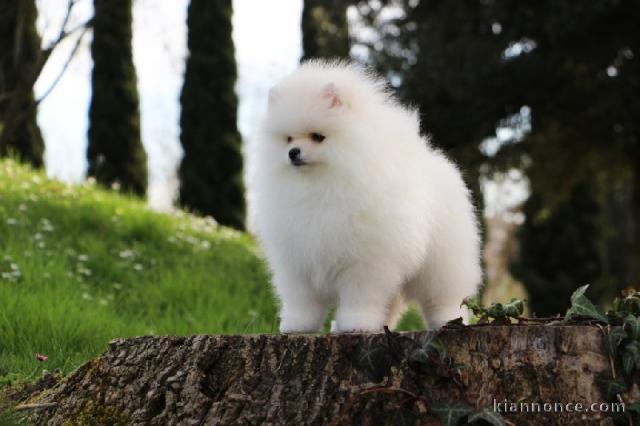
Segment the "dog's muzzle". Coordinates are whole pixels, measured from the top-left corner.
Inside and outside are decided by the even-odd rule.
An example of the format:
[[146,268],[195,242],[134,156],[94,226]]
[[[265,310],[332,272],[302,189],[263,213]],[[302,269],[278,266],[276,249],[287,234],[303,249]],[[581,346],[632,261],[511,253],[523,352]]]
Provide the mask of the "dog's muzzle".
[[291,162],[294,166],[300,166],[306,164],[302,158],[300,157],[301,153],[300,149],[298,148],[293,148],[288,152],[288,156]]

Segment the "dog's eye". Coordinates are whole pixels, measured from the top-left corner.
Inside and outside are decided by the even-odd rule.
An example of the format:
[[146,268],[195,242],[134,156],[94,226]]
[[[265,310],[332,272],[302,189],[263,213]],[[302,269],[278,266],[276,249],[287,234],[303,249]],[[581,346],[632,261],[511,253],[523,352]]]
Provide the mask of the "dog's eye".
[[315,132],[310,134],[311,140],[315,142],[319,143],[325,140],[325,136],[321,134]]
[[291,136],[287,136],[286,141],[287,139],[287,143],[289,143],[293,141],[293,138]]

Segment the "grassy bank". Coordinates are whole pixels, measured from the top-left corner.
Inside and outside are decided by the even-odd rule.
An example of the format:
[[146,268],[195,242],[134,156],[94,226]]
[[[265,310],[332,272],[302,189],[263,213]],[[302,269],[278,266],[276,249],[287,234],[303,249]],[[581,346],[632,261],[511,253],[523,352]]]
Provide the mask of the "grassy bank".
[[68,371],[104,349],[108,341],[114,337],[147,334],[175,334],[269,332],[277,328],[276,308],[269,288],[266,268],[254,252],[254,244],[247,235],[218,227],[212,222],[182,213],[170,215],[152,212],[141,201],[99,189],[94,185],[70,186],[51,180],[12,161],[0,161],[0,377],[10,375],[29,376],[46,365],[35,360],[34,353],[47,354],[46,368]]

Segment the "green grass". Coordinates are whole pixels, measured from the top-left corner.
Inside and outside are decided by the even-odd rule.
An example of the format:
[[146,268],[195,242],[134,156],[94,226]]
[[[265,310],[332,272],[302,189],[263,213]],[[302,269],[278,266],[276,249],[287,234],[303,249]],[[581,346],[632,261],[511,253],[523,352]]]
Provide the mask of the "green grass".
[[269,286],[265,265],[256,255],[253,242],[249,236],[220,227],[209,221],[181,213],[170,215],[152,212],[141,201],[99,189],[94,185],[70,186],[51,180],[12,161],[0,161],[0,376],[10,374],[28,376],[46,364],[36,365],[35,352],[48,355],[47,369],[59,368],[66,372],[104,350],[108,341],[116,337],[150,334],[240,333],[269,332],[277,330],[277,311]]
[[[210,221],[184,213],[164,214],[150,211],[143,202],[117,193],[103,190],[90,183],[72,186],[48,179],[42,174],[9,160],[0,160],[0,378],[32,379],[43,369],[53,370],[58,368],[67,373],[104,350],[112,338],[149,334],[246,333],[274,332],[278,329],[277,308],[269,286],[269,276],[250,236],[221,227]],[[420,328],[422,322],[413,311],[402,322],[402,329]],[[35,360],[34,353],[46,354],[50,360],[42,363]]]

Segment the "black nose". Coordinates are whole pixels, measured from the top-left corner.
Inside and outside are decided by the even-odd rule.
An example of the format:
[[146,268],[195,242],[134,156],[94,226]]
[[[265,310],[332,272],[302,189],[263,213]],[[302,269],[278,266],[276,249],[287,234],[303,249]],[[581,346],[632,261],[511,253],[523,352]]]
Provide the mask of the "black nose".
[[298,148],[293,148],[289,151],[288,155],[291,161],[298,161],[300,158],[300,149]]

